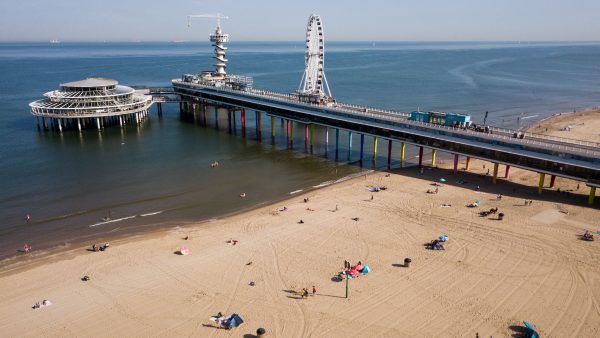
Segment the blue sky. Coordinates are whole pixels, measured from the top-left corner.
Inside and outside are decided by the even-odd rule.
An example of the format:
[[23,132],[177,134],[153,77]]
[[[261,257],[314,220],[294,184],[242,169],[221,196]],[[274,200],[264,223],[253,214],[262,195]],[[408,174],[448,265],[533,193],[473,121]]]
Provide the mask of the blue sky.
[[186,24],[186,14],[222,13],[231,17],[223,23],[224,28],[236,41],[302,41],[308,16],[315,12],[323,17],[325,33],[328,40],[392,41],[600,41],[600,0],[329,0],[213,0],[161,0],[0,0],[0,41],[46,41],[54,38],[63,41],[137,41],[205,40],[208,32],[214,28],[214,21],[196,20],[189,29]]

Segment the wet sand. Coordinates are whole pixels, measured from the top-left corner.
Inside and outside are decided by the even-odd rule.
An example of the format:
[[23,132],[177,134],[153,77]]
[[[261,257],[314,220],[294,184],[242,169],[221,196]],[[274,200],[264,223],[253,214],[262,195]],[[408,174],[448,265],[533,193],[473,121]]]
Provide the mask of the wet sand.
[[[376,172],[248,212],[208,222],[111,242],[109,250],[95,253],[83,248],[34,260],[33,265],[0,272],[0,331],[5,336],[189,336],[236,337],[253,334],[262,326],[270,337],[367,337],[456,336],[507,337],[522,331],[522,320],[531,321],[543,337],[597,337],[600,333],[600,240],[588,243],[577,237],[585,231],[600,231],[600,210],[586,206],[587,188],[569,194],[546,191],[541,196],[536,193],[536,174],[513,170],[510,181],[501,179],[494,186],[481,162],[473,161],[470,171],[453,175],[443,162],[438,169],[426,169],[421,176],[416,168],[399,169],[391,173]],[[345,298],[345,282],[335,279],[345,260],[361,261],[372,269],[371,273],[349,281],[349,299]],[[246,322],[232,332],[204,326],[216,312],[240,314]],[[426,250],[424,244],[443,234],[450,236],[444,251]],[[506,215],[500,222],[495,215],[480,218],[479,212],[494,207]],[[302,300],[295,292],[315,285],[318,294]],[[54,305],[40,310],[30,309],[35,302],[49,298]],[[442,184],[437,194],[427,194],[434,181]],[[372,193],[366,189],[371,185],[386,186],[386,190]],[[175,253],[183,245],[192,252],[185,257]],[[557,180],[556,188],[566,189],[570,182]],[[406,257],[413,259],[410,268],[402,266]],[[477,199],[481,205],[477,208],[465,207]],[[232,238],[238,241],[236,245],[225,243]],[[86,282],[80,280],[85,274],[91,278]],[[524,200],[533,200],[532,204],[525,207]]]

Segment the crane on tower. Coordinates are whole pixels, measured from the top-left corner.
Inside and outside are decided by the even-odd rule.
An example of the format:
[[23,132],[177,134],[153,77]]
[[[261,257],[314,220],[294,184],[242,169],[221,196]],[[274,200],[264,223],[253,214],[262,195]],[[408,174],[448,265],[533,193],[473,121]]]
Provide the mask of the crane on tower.
[[227,16],[221,16],[220,12],[216,14],[210,14],[192,15],[188,15],[187,18],[187,23],[188,27],[191,27],[191,19],[194,18],[216,18],[217,20],[217,28],[220,28],[220,20],[223,19],[229,19],[229,17]]
[[226,52],[227,48],[223,45],[229,41],[229,34],[223,33],[220,25],[221,19],[228,19],[228,16],[223,16],[219,13],[215,14],[187,15],[187,21],[188,27],[191,27],[191,18],[215,18],[217,21],[217,26],[214,33],[210,35],[210,41],[213,42],[214,49],[216,62],[214,65],[216,69],[214,75],[220,77],[225,77],[226,74],[225,69],[228,61],[225,57]]

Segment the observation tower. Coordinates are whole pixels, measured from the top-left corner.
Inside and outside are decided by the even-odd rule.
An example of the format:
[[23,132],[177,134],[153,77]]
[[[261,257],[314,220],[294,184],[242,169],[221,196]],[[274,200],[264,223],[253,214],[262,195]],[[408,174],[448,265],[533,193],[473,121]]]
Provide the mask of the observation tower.
[[152,97],[137,93],[133,88],[121,85],[115,80],[106,78],[88,78],[83,80],[61,84],[59,89],[44,94],[45,99],[35,101],[30,103],[31,114],[38,118],[38,127],[40,127],[40,118],[44,129],[54,129],[61,132],[65,129],[78,130],[80,131],[85,128],[96,128],[100,130],[105,127],[112,125],[138,124],[148,117],[148,113],[152,102]]

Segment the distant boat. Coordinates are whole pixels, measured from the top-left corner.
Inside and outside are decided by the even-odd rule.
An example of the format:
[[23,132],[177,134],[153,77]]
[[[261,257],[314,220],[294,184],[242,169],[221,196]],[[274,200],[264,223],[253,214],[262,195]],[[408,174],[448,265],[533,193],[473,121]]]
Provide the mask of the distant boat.
[[50,43],[53,44],[59,44],[60,42],[60,41],[56,39],[54,39],[50,40]]

